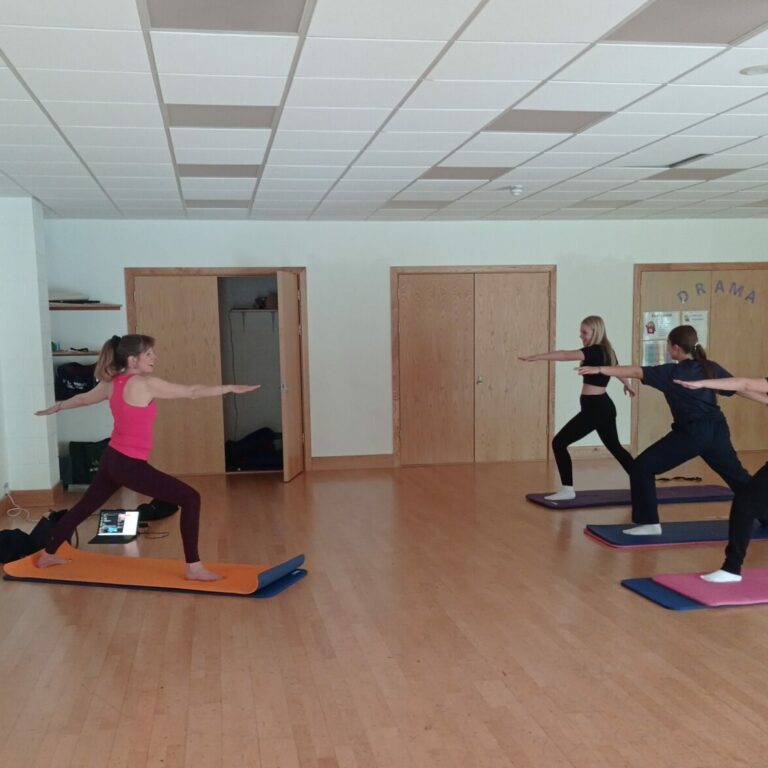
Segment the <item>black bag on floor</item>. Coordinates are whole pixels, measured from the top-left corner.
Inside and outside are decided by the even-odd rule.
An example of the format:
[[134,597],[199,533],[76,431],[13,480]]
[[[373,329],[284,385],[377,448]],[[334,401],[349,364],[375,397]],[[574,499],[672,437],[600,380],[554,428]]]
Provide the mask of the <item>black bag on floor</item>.
[[139,512],[139,522],[148,522],[165,518],[173,514],[179,509],[178,505],[157,499],[154,499],[148,503],[140,504],[137,508]]
[[[30,534],[18,529],[0,531],[0,563],[12,562],[27,556],[44,548],[55,523],[47,517],[41,517]],[[56,514],[64,514],[51,512],[51,518]]]
[[96,385],[95,372],[96,364],[82,364],[73,362],[60,365],[56,368],[54,385],[56,401],[68,399],[76,395],[92,390]]
[[109,442],[109,438],[96,442],[79,442],[73,441],[69,443],[69,450],[72,484],[90,484],[98,468],[102,454]]

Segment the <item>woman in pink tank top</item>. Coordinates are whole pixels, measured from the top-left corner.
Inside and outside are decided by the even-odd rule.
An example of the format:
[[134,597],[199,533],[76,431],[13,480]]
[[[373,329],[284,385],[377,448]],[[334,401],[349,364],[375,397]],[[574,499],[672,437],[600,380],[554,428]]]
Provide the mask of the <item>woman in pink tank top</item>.
[[211,397],[227,394],[244,394],[258,389],[258,385],[228,385],[214,386],[173,384],[153,375],[156,358],[153,337],[132,334],[121,337],[113,336],[102,348],[96,370],[99,383],[95,388],[36,413],[41,416],[98,403],[108,399],[114,420],[114,426],[109,445],[104,452],[97,472],[85,494],[56,524],[43,553],[36,563],[39,568],[67,564],[68,560],[55,554],[60,545],[71,538],[76,526],[101,507],[120,487],[126,487],[139,493],[179,505],[181,509],[180,526],[186,561],[186,578],[194,580],[217,580],[221,577],[205,568],[199,557],[197,547],[199,527],[200,495],[194,488],[151,466],[147,461],[152,448],[153,426],[157,410],[156,400]]

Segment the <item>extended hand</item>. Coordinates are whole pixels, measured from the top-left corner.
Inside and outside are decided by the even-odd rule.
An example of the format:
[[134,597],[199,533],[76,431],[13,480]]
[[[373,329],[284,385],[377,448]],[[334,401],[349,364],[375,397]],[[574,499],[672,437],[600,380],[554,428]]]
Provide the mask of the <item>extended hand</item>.
[[534,356],[530,355],[532,356],[519,356],[518,359],[525,362],[530,362],[534,361]]
[[243,394],[254,391],[260,388],[260,385],[240,385],[236,384],[231,386],[230,392],[234,394]]
[[673,379],[674,383],[682,386],[688,389],[702,389],[702,384],[698,381],[686,381]]
[[589,375],[599,374],[599,366],[581,366],[575,369],[580,376]]
[[33,414],[39,416],[44,416],[51,415],[60,411],[61,410],[60,405],[57,403],[52,406],[44,410],[38,411]]
[[636,393],[634,389],[629,385],[625,384],[623,388],[624,394],[629,396],[631,397],[635,397]]

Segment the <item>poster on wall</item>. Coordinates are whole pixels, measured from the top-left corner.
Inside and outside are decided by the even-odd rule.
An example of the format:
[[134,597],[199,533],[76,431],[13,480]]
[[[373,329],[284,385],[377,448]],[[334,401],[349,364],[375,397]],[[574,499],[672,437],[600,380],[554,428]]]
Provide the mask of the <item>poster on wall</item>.
[[682,311],[682,324],[689,325],[695,328],[700,345],[706,350],[708,343],[708,310]]
[[649,366],[672,362],[667,353],[667,336],[672,329],[680,324],[681,311],[652,311],[643,313],[643,352],[642,365]]

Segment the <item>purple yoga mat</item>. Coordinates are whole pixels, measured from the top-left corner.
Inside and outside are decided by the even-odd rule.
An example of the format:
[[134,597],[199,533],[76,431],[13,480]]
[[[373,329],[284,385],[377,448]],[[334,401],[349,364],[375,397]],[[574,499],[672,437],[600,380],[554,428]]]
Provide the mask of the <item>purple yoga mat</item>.
[[[592,490],[578,491],[574,499],[562,501],[547,501],[544,497],[550,493],[541,493],[527,494],[525,498],[533,503],[553,509],[571,509],[610,506],[629,506],[631,502],[629,489],[612,489],[608,490]],[[657,499],[660,504],[687,503],[718,501],[729,501],[733,499],[733,492],[725,486],[707,485],[695,485],[691,486],[667,486],[657,487]]]
[[703,581],[698,573],[671,574],[662,574],[653,577],[653,581],[686,597],[711,607],[716,607],[768,603],[768,568],[748,569],[743,571],[741,582],[720,584]]

